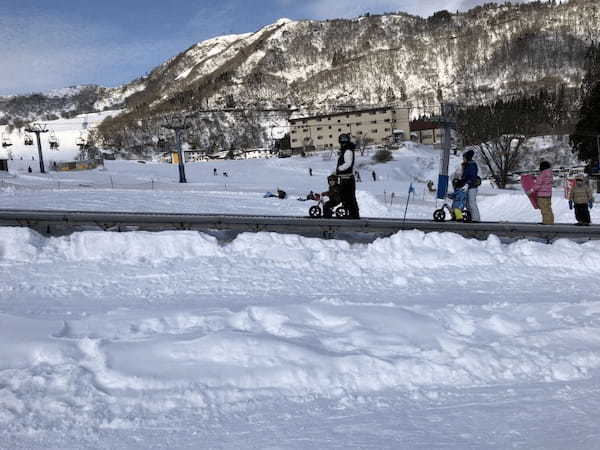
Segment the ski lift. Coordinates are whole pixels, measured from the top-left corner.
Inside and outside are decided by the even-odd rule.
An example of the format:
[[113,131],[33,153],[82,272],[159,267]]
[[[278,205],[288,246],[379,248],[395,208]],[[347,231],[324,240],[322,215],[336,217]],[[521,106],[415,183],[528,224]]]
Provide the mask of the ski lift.
[[25,133],[24,141],[24,145],[27,146],[31,146],[34,144],[33,139],[29,133]]
[[50,132],[49,141],[49,146],[51,150],[58,150],[59,148],[59,141],[54,131],[52,131]]
[[8,134],[6,133],[2,133],[2,147],[5,148],[12,146],[12,143],[10,138]]
[[87,145],[87,139],[83,132],[81,132],[80,135],[77,140],[77,145],[82,151]]

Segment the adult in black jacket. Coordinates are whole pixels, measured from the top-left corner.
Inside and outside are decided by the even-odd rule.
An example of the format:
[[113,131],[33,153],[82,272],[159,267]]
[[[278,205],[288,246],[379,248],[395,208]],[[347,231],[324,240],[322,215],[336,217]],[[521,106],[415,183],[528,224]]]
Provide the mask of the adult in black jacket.
[[355,152],[356,146],[352,142],[349,134],[343,134],[339,136],[340,150],[339,156],[336,169],[336,174],[339,179],[342,201],[348,212],[349,219],[360,219],[359,210],[356,198],[356,182],[354,174]]

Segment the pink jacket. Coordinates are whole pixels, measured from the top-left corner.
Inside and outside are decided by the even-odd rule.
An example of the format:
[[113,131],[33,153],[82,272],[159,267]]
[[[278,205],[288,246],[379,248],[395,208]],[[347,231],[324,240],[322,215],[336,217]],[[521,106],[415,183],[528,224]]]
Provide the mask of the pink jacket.
[[553,178],[552,169],[546,169],[540,173],[540,175],[536,177],[535,183],[533,187],[530,191],[530,193],[536,193],[538,197],[552,197]]

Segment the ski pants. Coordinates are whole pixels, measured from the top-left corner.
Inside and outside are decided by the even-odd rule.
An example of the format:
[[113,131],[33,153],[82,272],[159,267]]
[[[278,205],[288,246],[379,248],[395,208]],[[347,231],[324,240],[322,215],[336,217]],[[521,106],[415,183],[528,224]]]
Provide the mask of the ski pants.
[[587,202],[582,204],[574,204],[575,216],[578,223],[586,224],[590,224],[591,222],[590,214]]
[[343,205],[347,208],[350,219],[360,219],[359,210],[356,198],[356,184],[354,176],[351,177],[342,179],[340,184],[341,192],[340,192]]
[[551,197],[537,197],[537,203],[542,215],[542,223],[545,225],[550,225],[554,224],[554,217],[552,209],[551,201]]
[[475,222],[480,222],[481,218],[480,219],[480,214],[477,203],[477,198],[478,188],[469,188],[467,192],[467,207],[470,212],[472,221]]

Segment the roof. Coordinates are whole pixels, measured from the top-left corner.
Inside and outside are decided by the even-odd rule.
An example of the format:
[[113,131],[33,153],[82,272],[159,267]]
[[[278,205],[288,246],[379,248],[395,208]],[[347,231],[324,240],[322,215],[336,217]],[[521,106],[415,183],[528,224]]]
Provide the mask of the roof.
[[328,113],[329,114],[320,114],[312,116],[308,116],[295,118],[289,120],[290,123],[294,123],[299,121],[316,119],[328,117],[335,117],[344,116],[352,114],[374,112],[385,112],[391,110],[399,109],[401,108],[387,107],[376,107],[378,108],[359,109],[344,111]]
[[428,120],[418,119],[410,122],[410,131],[419,131],[437,129],[441,129],[441,124],[437,122],[432,121]]

